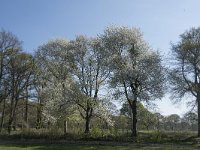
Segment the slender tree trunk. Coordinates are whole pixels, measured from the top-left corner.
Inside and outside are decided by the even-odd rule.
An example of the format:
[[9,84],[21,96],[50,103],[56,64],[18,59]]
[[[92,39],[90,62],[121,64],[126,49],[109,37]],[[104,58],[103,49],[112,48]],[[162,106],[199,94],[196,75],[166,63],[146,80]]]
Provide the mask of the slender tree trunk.
[[64,120],[64,135],[68,134],[67,133],[67,120]]
[[134,100],[132,104],[132,109],[131,107],[132,111],[132,136],[134,140],[136,139],[137,135],[137,102]]
[[14,101],[12,98],[11,103],[11,107],[10,105],[11,109],[10,107],[10,113],[8,123],[8,133],[10,134],[12,129],[13,117],[13,101]]
[[198,111],[198,137],[200,137],[200,93],[197,93],[197,101],[198,105],[197,103]]
[[17,117],[15,113],[14,112],[13,121],[13,126],[12,126],[14,131],[16,131],[17,127],[17,122],[16,118],[17,120],[16,116]]
[[11,113],[8,121],[8,134],[10,134],[12,129],[13,117],[12,112],[9,113]]
[[37,116],[36,125],[36,129],[40,129],[42,126],[42,106],[40,98],[38,99],[37,112]]
[[5,108],[6,100],[4,98],[3,102],[3,106],[1,119],[0,130],[0,134],[2,130],[4,125],[4,120],[5,112]]
[[[12,128],[13,126],[14,128],[15,129],[16,129],[16,111],[18,100],[18,99],[16,96],[14,99],[13,98],[11,103],[13,104],[11,104],[10,115],[8,123],[8,132],[10,135]],[[13,125],[13,121],[15,121],[14,124],[15,122],[14,127]]]
[[15,130],[16,129],[15,125],[13,126],[13,122],[16,123],[14,121],[16,120],[14,120],[16,116],[15,117],[15,113],[16,103],[13,109],[12,107],[12,110],[11,110],[9,119],[8,124],[8,132],[10,135],[12,128]]
[[25,104],[25,116],[24,117],[25,127],[28,128],[28,89],[26,86],[26,91]]
[[16,87],[14,81],[15,81],[14,72],[12,75],[12,85],[11,90],[12,88],[11,92],[12,90],[11,95],[13,96],[11,96],[10,111],[8,123],[8,132],[10,135],[12,128],[13,119],[14,113],[14,108],[15,102],[14,104],[16,93]]
[[86,120],[85,125],[85,133],[89,133],[90,131],[90,118],[88,117],[86,117],[86,118],[85,122]]
[[40,104],[37,108],[37,118],[36,125],[36,129],[40,129],[41,127],[41,110],[40,106],[41,108]]
[[147,131],[149,131],[149,125],[146,126]]

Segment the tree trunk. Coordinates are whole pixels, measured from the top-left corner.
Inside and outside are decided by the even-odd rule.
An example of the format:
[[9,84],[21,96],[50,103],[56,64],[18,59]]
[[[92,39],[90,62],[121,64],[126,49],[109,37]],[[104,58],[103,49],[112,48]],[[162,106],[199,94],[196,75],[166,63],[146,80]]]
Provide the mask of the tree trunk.
[[11,131],[13,126],[13,121],[15,121],[14,128],[15,130],[16,128],[16,109],[18,101],[17,97],[14,98],[16,99],[12,99],[11,104],[10,115],[8,123],[8,133],[10,134]]
[[89,133],[90,131],[90,118],[87,116],[86,115],[85,122],[86,120],[85,125],[85,133]]
[[13,124],[12,128],[13,126],[13,131],[16,131],[17,127],[17,125],[16,114],[14,114],[13,120]]
[[12,125],[13,119],[11,114],[8,122],[8,134],[10,134],[12,129]]
[[25,116],[24,117],[25,127],[28,128],[28,89],[26,86],[26,91],[25,104]]
[[[14,114],[12,113],[14,113],[13,110],[13,102],[11,102],[11,106],[9,118],[8,123],[8,134],[10,134],[12,129],[13,119]],[[12,101],[13,101],[13,100],[12,99]]]
[[200,137],[200,93],[197,93],[197,101],[198,105],[197,103],[198,111],[198,137]]
[[0,134],[2,130],[4,125],[4,120],[5,112],[5,108],[6,100],[4,98],[3,102],[3,106],[1,119],[0,130]]
[[36,125],[36,129],[40,129],[42,126],[42,107],[41,100],[38,99],[37,112],[37,116]]
[[149,126],[147,124],[146,128],[148,132],[149,130]]
[[38,108],[41,106],[38,106],[37,111],[37,118],[36,125],[36,129],[40,129],[41,127],[41,108]]
[[13,122],[16,123],[14,121],[16,120],[14,120],[16,116],[15,115],[15,108],[11,110],[9,119],[8,124],[8,133],[10,134],[12,130],[13,127],[14,131],[16,129],[15,124],[13,126]]
[[64,120],[64,135],[68,134],[67,133],[67,120]]
[[137,134],[137,102],[134,100],[131,107],[132,111],[132,136],[135,141]]
[[15,79],[14,74],[12,74],[12,88],[11,86],[12,91],[11,96],[10,111],[8,123],[8,134],[10,134],[12,129],[13,120],[14,116],[14,110],[16,95],[16,88],[14,82],[14,80],[15,82],[14,77]]

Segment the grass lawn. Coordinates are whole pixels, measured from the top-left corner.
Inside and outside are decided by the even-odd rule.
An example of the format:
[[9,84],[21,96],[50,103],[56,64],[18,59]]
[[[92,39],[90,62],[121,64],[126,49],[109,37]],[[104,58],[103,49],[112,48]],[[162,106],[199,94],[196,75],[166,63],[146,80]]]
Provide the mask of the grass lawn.
[[0,150],[197,150],[197,148],[191,147],[187,147],[179,146],[181,147],[173,146],[147,146],[143,147],[127,146],[73,146],[75,145],[71,146],[50,145],[48,146],[33,146],[15,145],[3,145],[5,146],[0,146]]

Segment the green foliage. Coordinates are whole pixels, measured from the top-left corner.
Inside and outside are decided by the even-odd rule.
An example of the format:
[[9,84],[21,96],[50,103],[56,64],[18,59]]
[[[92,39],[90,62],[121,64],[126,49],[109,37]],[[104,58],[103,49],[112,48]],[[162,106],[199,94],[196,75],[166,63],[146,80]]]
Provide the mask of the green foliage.
[[44,129],[36,130],[37,129],[29,130],[31,129],[26,130],[26,129],[21,132],[20,134],[21,138],[28,139],[35,139],[33,138],[39,139],[37,138],[44,139],[49,139],[53,140],[54,139],[58,139],[63,138],[63,131],[60,129],[55,127],[53,128],[48,129]]
[[[138,128],[144,130],[142,129],[148,130],[153,129],[156,123],[156,115],[151,112],[146,108],[144,107],[142,103],[138,103],[137,106],[138,107],[137,112],[138,124]],[[122,108],[120,110],[120,114],[124,116],[126,118],[121,118],[123,117],[121,116],[120,115],[121,119],[120,117],[118,120],[116,120],[120,126],[120,128],[125,128],[123,127],[128,128],[126,127],[130,126],[131,110],[129,105],[126,101],[124,104],[123,102]],[[128,122],[128,124],[126,124],[124,123]],[[119,122],[121,121],[122,123]],[[126,122],[125,120],[126,119]]]
[[103,130],[97,127],[93,127],[95,128],[92,128],[91,133],[91,137],[96,138],[103,137],[104,135],[104,134]]
[[[107,129],[103,129],[96,127],[94,127],[89,134],[85,134],[84,132],[78,133],[68,133],[64,136],[62,129],[56,128],[49,129],[49,130],[45,129],[35,130],[37,129],[23,130],[22,132],[18,131],[19,132],[14,132],[10,135],[6,134],[7,133],[1,134],[0,135],[0,141],[3,140],[34,140],[39,140],[41,139],[47,141],[52,141],[52,140],[56,141],[60,140],[73,141],[97,141],[118,142],[132,142],[132,140],[130,132],[126,133],[121,130],[114,128]],[[153,131],[140,131],[138,134],[137,141],[135,141],[139,144],[149,143],[154,144],[154,143],[161,144],[168,143],[175,144],[179,143],[180,144],[184,143],[185,144],[196,144],[198,143],[196,139],[196,133],[194,132],[175,132]]]
[[192,141],[193,143],[193,139],[195,136],[195,134],[191,132],[172,132],[156,131],[152,131],[150,132],[140,132],[138,138],[138,142],[143,143],[145,142],[150,143],[182,143],[184,142],[186,144],[191,144]]
[[0,139],[8,140],[15,139],[50,139],[48,140],[62,139],[64,138],[63,131],[60,129],[53,127],[55,128],[45,129],[24,129],[21,131],[16,131],[14,132],[10,135],[9,135],[5,133],[0,134]]

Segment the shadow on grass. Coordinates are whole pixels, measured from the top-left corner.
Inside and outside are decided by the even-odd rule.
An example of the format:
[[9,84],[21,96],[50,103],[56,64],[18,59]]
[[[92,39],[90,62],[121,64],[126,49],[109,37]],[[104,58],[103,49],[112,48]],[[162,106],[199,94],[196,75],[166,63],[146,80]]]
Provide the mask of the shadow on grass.
[[0,150],[194,150],[198,148],[182,147],[164,146],[165,145],[155,146],[84,146],[86,145],[82,146],[78,145],[79,146],[71,145],[3,145],[5,146],[0,146]]

